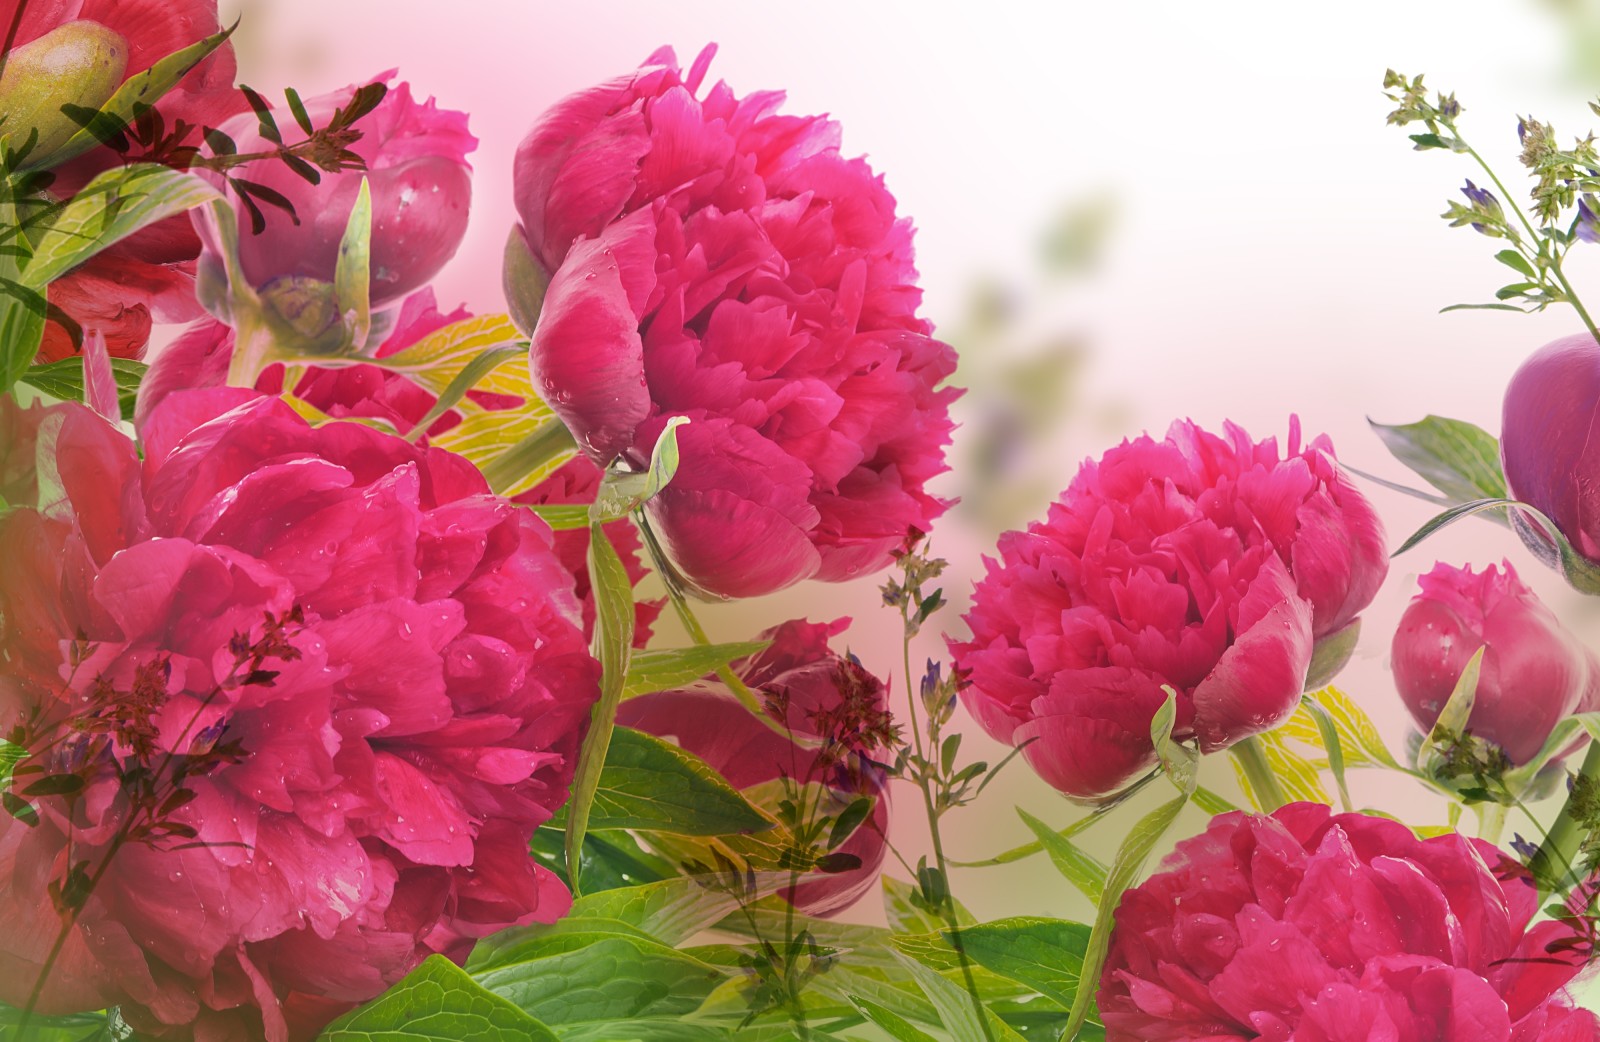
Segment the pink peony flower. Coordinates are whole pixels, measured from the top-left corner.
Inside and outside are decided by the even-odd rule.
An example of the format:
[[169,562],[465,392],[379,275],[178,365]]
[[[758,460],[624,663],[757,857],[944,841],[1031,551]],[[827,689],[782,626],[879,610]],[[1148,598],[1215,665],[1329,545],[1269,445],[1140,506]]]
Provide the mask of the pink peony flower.
[[950,642],[959,669],[971,676],[964,701],[983,727],[1002,742],[1029,743],[1022,754],[1047,782],[1075,798],[1113,795],[1157,762],[1148,729],[1168,684],[1177,692],[1177,734],[1212,752],[1283,722],[1299,701],[1315,641],[1341,633],[1374,595],[1387,569],[1383,530],[1369,503],[1339,474],[1325,436],[1301,449],[1298,420],[1291,420],[1289,445],[1281,458],[1274,438],[1258,443],[1231,423],[1220,438],[1186,421],[1175,422],[1162,442],[1143,436],[1086,463],[1044,521],[1002,536],[966,617],[973,639]]
[[[437,402],[430,392],[398,374],[370,364],[330,369],[308,366],[292,393],[333,418],[381,419],[405,433],[418,424]],[[190,328],[156,358],[142,380],[134,420],[140,427],[155,405],[175,391],[187,388],[225,386],[234,344],[233,332],[227,325],[208,318]],[[380,358],[395,354],[445,326],[471,318],[463,307],[447,314],[438,311],[432,289],[423,289],[407,297],[397,310],[392,331],[373,354]],[[513,502],[529,505],[593,503],[599,488],[601,471],[584,457],[572,458],[531,489],[514,497]],[[595,609],[587,570],[588,532],[584,528],[553,533],[557,554],[574,577],[586,634],[592,632]],[[643,579],[642,545],[635,525],[623,519],[605,527],[635,586]],[[665,601],[647,600],[635,604],[635,643],[644,647]],[[272,394],[283,391],[283,365],[272,365],[257,379],[256,388]],[[487,409],[516,408],[522,401],[474,391],[467,395]],[[429,426],[428,435],[438,435],[460,423],[460,413],[451,409]]]
[[[467,114],[413,101],[408,83],[394,84],[376,108],[355,125],[362,135],[350,148],[365,161],[366,169],[323,174],[314,186],[274,158],[245,164],[232,173],[278,192],[294,205],[298,224],[279,211],[267,213],[266,228],[254,235],[244,206],[238,206],[241,262],[247,281],[270,298],[296,303],[307,283],[332,285],[338,250],[363,178],[369,180],[372,202],[370,304],[380,309],[426,284],[455,253],[465,235],[471,192],[470,167],[465,158],[478,142],[467,130]],[[260,137],[256,116],[250,112],[222,125],[241,152],[270,151],[276,146]],[[305,101],[313,126],[325,127],[335,110],[350,103],[355,86]],[[215,257],[216,243],[209,210],[195,211],[195,221],[209,255]],[[388,82],[396,74],[392,69],[375,79]]]
[[954,389],[937,387],[955,368],[954,354],[918,316],[909,221],[895,216],[894,200],[864,161],[839,154],[839,126],[824,118],[779,116],[780,92],[738,98],[724,82],[698,96],[714,48],[706,48],[685,75],[669,49],[658,50],[638,72],[571,97],[548,111],[517,150],[514,198],[528,252],[551,278],[531,348],[536,381],[592,458],[603,464],[620,455],[641,466],[670,416],[694,420],[679,432],[683,462],[672,485],[650,504],[651,515],[679,568],[704,589],[727,597],[765,594],[811,577],[835,582],[880,569],[912,530],[924,533],[947,506],[924,488],[942,470]]
[[1567,924],[1551,921],[1528,925],[1538,906],[1538,893],[1526,873],[1489,844],[1452,834],[1421,840],[1398,822],[1357,814],[1334,815],[1326,806],[1300,802],[1267,815],[1218,815],[1204,834],[1180,843],[1158,874],[1122,896],[1097,999],[1109,1042],[1258,1039],[1264,1042],[1592,1042],[1600,1037],[1600,1019],[1572,1005],[1562,990],[1582,967],[1582,958],[1561,954],[1560,941],[1573,936]]
[[745,789],[785,777],[804,783],[821,782],[833,792],[835,806],[826,809],[835,816],[860,794],[877,798],[871,814],[837,851],[861,859],[858,867],[813,878],[783,893],[799,910],[813,916],[831,916],[849,907],[875,885],[884,856],[889,817],[887,777],[875,758],[886,755],[890,717],[885,686],[852,657],[841,658],[828,648],[829,638],[845,631],[848,618],[829,624],[789,621],[760,635],[774,642],[765,652],[733,664],[736,674],[767,701],[769,714],[810,747],[790,741],[749,714],[713,677],[694,688],[649,694],[625,702],[619,707],[618,724],[677,739],[678,745],[705,761],[737,788]]
[[[119,1006],[143,1037],[309,1039],[334,1015],[379,993],[432,952],[462,959],[476,938],[517,923],[554,921],[570,906],[566,889],[526,853],[531,833],[564,802],[599,673],[578,625],[578,605],[547,528],[530,513],[489,494],[480,473],[463,459],[350,423],[311,428],[279,400],[241,388],[174,393],[144,416],[142,462],[129,441],[85,408],[70,404],[24,414],[39,450],[37,505],[15,502],[0,521],[0,731],[19,726],[42,767],[83,779],[81,795],[39,797],[36,826],[0,816],[0,1001],[21,1005],[62,922],[45,891],[79,861],[99,865],[122,831],[158,819],[171,829],[124,843],[83,907],[39,1004],[44,1012]],[[170,788],[175,763],[190,801],[141,818],[138,771]],[[1,430],[19,426],[15,409],[0,399]]]
[[1419,579],[1421,589],[1404,612],[1392,642],[1392,666],[1399,695],[1422,731],[1431,731],[1469,660],[1480,647],[1484,649],[1475,701],[1467,727],[1476,737],[1498,744],[1515,765],[1525,763],[1541,748],[1557,723],[1574,712],[1600,710],[1600,660],[1572,635],[1520,579],[1508,561],[1479,572],[1440,563]]
[[[39,99],[45,121],[34,159],[41,159],[79,130],[78,124],[59,113],[63,103],[98,108],[121,82],[145,71],[156,61],[219,30],[216,0],[57,0],[51,2],[0,0],[0,25],[10,26],[19,6],[23,8],[14,50],[7,55],[7,76],[0,83],[0,110],[19,117],[33,94],[44,90],[56,96]],[[113,357],[141,358],[150,337],[152,322],[189,322],[202,314],[194,295],[194,272],[201,245],[185,216],[166,219],[116,244],[51,284],[48,293],[54,310],[47,320],[39,361],[51,361],[80,352],[85,333],[100,330]],[[170,131],[179,120],[194,126],[215,126],[248,106],[233,86],[235,62],[231,44],[224,43],[159,100],[155,108]],[[53,168],[51,192],[61,199],[75,194],[94,176],[124,162],[117,153],[103,145]],[[94,50],[108,63],[95,85],[59,75],[64,51]],[[73,62],[81,77],[86,64]]]
[[[1503,404],[1501,450],[1504,475],[1512,497],[1545,513],[1581,556],[1600,565],[1600,471],[1589,438],[1600,409],[1600,347],[1586,332],[1553,341],[1535,352],[1518,369],[1507,386]],[[1553,561],[1553,550],[1547,539],[1524,526],[1518,526],[1526,544],[1544,559]]]

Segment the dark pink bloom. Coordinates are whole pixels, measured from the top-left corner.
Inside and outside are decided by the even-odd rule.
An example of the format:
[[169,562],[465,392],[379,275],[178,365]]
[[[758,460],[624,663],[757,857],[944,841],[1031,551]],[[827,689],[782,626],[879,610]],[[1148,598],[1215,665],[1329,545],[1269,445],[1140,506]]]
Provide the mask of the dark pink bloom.
[[1292,421],[1286,454],[1280,456],[1275,438],[1258,443],[1231,423],[1221,438],[1178,420],[1161,442],[1144,435],[1086,463],[1043,522],[1000,537],[1000,561],[990,560],[967,617],[973,639],[950,642],[959,668],[971,677],[964,701],[985,729],[1003,742],[1030,742],[1023,754],[1046,781],[1069,795],[1090,799],[1115,793],[1157,762],[1148,729],[1168,684],[1177,692],[1177,736],[1198,738],[1202,751],[1214,751],[1277,725],[1294,709],[1304,685],[1315,641],[1343,631],[1372,599],[1387,569],[1382,528],[1369,503],[1339,474],[1326,436],[1301,449],[1298,421]]
[[[1600,408],[1600,347],[1587,332],[1553,341],[1532,354],[1515,373],[1507,387],[1503,403],[1501,449],[1504,474],[1511,496],[1532,506],[1550,518],[1579,554],[1600,565],[1600,458],[1592,451],[1591,436]],[[1546,539],[1524,528],[1524,539],[1535,552],[1548,559],[1552,549]]]
[[1418,580],[1421,588],[1403,614],[1392,643],[1392,666],[1399,695],[1423,732],[1432,729],[1473,653],[1484,648],[1474,706],[1467,727],[1477,737],[1498,744],[1515,764],[1526,763],[1541,748],[1557,723],[1574,712],[1600,710],[1600,664],[1519,578],[1509,562],[1489,566],[1480,573],[1442,563]]
[[1358,814],[1337,815],[1321,804],[1299,803],[1267,815],[1219,815],[1203,835],[1184,841],[1149,880],[1122,896],[1097,1002],[1110,1042],[1176,1042],[1189,1040],[1299,1042],[1592,1042],[1600,1037],[1600,1023],[1591,1012],[1573,1007],[1563,989],[1582,968],[1582,959],[1548,946],[1574,936],[1569,926],[1553,920],[1530,926],[1539,898],[1529,876],[1492,846],[1454,833],[1423,840],[1395,821]]
[[[401,432],[409,431],[432,409],[437,399],[424,388],[398,374],[370,364],[335,368],[307,367],[293,394],[336,419],[360,418],[385,420]],[[138,425],[160,401],[178,389],[225,386],[234,346],[233,331],[225,324],[209,319],[196,323],[158,356],[142,380],[135,416]],[[379,359],[400,352],[443,327],[472,317],[463,307],[447,314],[439,312],[431,288],[409,295],[395,313],[392,331],[374,353]],[[584,457],[573,457],[531,489],[516,496],[514,502],[531,505],[592,503],[599,489],[601,471]],[[595,609],[587,571],[588,531],[579,529],[553,533],[556,551],[575,579],[586,634],[592,630]],[[609,524],[606,530],[635,585],[646,575],[638,531],[632,523],[625,520]],[[636,644],[645,646],[664,601],[636,602]],[[269,394],[283,391],[283,366],[268,366],[255,385]],[[469,396],[487,409],[518,407],[522,400],[468,391]],[[450,409],[427,429],[430,436],[439,434],[460,423],[460,413]]]
[[786,777],[803,784],[817,781],[832,790],[835,815],[859,795],[876,797],[872,813],[838,850],[861,860],[859,868],[817,876],[783,893],[804,913],[827,917],[848,908],[875,885],[884,856],[889,817],[887,777],[877,759],[889,756],[883,729],[890,726],[885,686],[852,658],[842,658],[828,648],[829,638],[845,631],[848,618],[829,624],[789,621],[760,635],[774,642],[765,652],[733,664],[736,675],[767,701],[769,714],[809,747],[793,742],[752,716],[713,676],[695,688],[649,694],[622,703],[618,723],[676,740],[681,747],[706,761],[736,788],[748,788]]
[[[117,772],[230,747],[234,753],[182,783],[195,797],[164,818],[194,832],[193,843],[128,842],[89,899],[44,993],[43,1011],[120,1006],[142,1036],[310,1039],[331,1016],[380,992],[433,951],[461,960],[476,938],[512,925],[564,915],[570,895],[527,855],[528,838],[566,799],[579,740],[597,693],[598,670],[578,625],[579,608],[547,527],[530,513],[490,494],[480,473],[462,458],[349,423],[312,428],[278,399],[231,387],[171,394],[144,417],[142,461],[126,438],[80,405],[30,412],[23,425],[37,428],[38,505],[16,502],[0,521],[0,730],[69,736],[46,757],[48,770],[74,770],[88,782],[81,799],[40,798],[37,827],[0,815],[0,1000],[21,1004],[61,923],[44,889],[80,858],[97,865],[120,828],[138,822]],[[237,643],[264,639],[268,620],[295,620],[280,633],[287,648],[241,679]],[[120,714],[127,735],[80,764],[84,723]]]
[[650,505],[651,515],[680,569],[704,589],[727,596],[757,596],[811,577],[836,582],[882,568],[911,531],[925,532],[947,506],[924,488],[943,469],[954,389],[937,386],[956,367],[953,353],[918,315],[909,220],[896,217],[894,199],[864,161],[839,154],[839,126],[824,118],[777,115],[781,92],[738,97],[721,81],[700,96],[711,47],[683,74],[669,48],[656,52],[638,72],[568,98],[547,112],[516,152],[515,201],[529,253],[551,278],[531,349],[540,390],[597,463],[619,456],[642,465],[670,416],[692,419],[679,433],[683,462],[672,485]]
[[[253,288],[272,295],[289,292],[305,280],[326,285],[333,283],[339,247],[363,178],[369,181],[372,201],[371,304],[382,308],[426,284],[455,253],[465,233],[471,194],[470,167],[465,158],[478,142],[468,131],[466,113],[438,109],[433,99],[416,103],[406,82],[393,84],[379,106],[355,125],[362,135],[350,148],[366,163],[366,169],[323,174],[314,186],[274,158],[245,164],[232,173],[278,191],[294,205],[298,224],[279,211],[268,211],[265,231],[253,235],[243,206],[238,207],[241,260],[245,276]],[[222,125],[242,153],[275,148],[261,137],[254,113],[247,113]],[[336,110],[350,102],[355,86],[305,101],[313,126],[323,128]],[[196,223],[210,253],[215,249],[208,211],[196,211]],[[386,82],[396,74],[391,70],[375,78]]]

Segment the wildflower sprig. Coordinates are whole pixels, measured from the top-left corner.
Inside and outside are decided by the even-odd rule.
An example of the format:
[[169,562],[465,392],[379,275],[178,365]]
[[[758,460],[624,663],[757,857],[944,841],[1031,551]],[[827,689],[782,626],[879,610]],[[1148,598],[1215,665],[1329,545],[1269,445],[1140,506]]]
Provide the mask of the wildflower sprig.
[[[1456,123],[1464,108],[1452,93],[1435,92],[1431,98],[1421,75],[1410,78],[1391,69],[1386,72],[1383,83],[1386,96],[1398,106],[1388,114],[1387,123],[1404,127],[1420,123],[1425,130],[1409,135],[1417,151],[1442,149],[1471,156],[1500,195],[1467,179],[1462,191],[1467,201],[1451,200],[1442,216],[1453,227],[1469,226],[1489,238],[1505,240],[1510,246],[1495,253],[1495,259],[1513,271],[1518,278],[1498,289],[1493,303],[1451,305],[1442,310],[1485,309],[1536,312],[1558,303],[1570,303],[1599,342],[1600,334],[1562,268],[1567,255],[1576,242],[1600,242],[1600,202],[1593,193],[1600,188],[1600,159],[1593,134],[1575,140],[1570,150],[1559,148],[1554,128],[1530,116],[1519,118],[1520,161],[1536,182],[1529,195],[1536,225],[1476,149],[1462,135]],[[1600,116],[1600,103],[1591,103],[1591,109]]]

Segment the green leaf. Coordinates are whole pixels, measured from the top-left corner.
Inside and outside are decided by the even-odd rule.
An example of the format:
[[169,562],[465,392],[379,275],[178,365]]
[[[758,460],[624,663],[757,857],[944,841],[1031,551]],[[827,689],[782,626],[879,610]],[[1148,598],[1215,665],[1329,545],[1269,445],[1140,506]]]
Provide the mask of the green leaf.
[[574,894],[580,893],[581,863],[579,854],[602,775],[631,654],[635,621],[631,582],[624,567],[601,524],[591,524],[588,567],[596,604],[594,651],[602,666],[601,694],[582,745],[568,805],[567,857]]
[[321,1042],[455,1042],[468,1039],[480,1042],[559,1042],[548,1027],[507,1000],[489,992],[443,956],[433,955],[380,997],[332,1022],[320,1036]]
[[[1082,961],[1081,980],[1098,981],[1109,946],[1113,915],[1125,891],[1134,885],[1148,856],[1176,819],[1189,797],[1184,793],[1153,810],[1130,828],[1112,864]],[[1075,996],[1067,1028],[1061,1037],[1065,1040],[1073,1039],[1088,1018],[1095,988],[1079,988]]]
[[568,531],[587,528],[590,523],[588,506],[581,504],[540,504],[529,507],[554,531]]
[[1430,769],[1437,757],[1437,750],[1441,743],[1453,740],[1463,734],[1467,728],[1475,701],[1485,646],[1479,646],[1465,666],[1453,687],[1452,692],[1430,732],[1424,737],[1417,753],[1417,763],[1420,770],[1430,775],[1435,772]]
[[[82,401],[84,393],[83,363],[81,358],[71,357],[44,364],[30,366],[19,380],[50,396],[65,401]],[[139,386],[148,367],[145,363],[129,359],[112,358],[110,362],[116,382],[121,413],[124,419],[131,419]]]
[[515,224],[510,231],[503,255],[502,283],[511,319],[525,336],[531,338],[535,332],[551,277],[529,248],[523,228]]
[[471,360],[449,383],[426,414],[419,420],[405,436],[407,440],[414,441],[425,433],[435,422],[464,398],[467,392],[475,388],[480,381],[496,368],[514,358],[525,357],[525,349],[517,345],[505,345],[488,349]]
[[[944,928],[946,924],[942,918],[913,899],[918,892],[915,886],[885,874],[880,878],[887,921],[891,930],[901,933],[913,934],[934,933]],[[958,924],[964,926],[976,922],[970,912],[951,896]]]
[[1441,529],[1467,516],[1496,508],[1510,506],[1526,506],[1513,500],[1500,497],[1476,500],[1451,507],[1426,522],[1390,555],[1396,557],[1417,545],[1429,536]]
[[725,977],[723,970],[655,941],[614,934],[555,934],[501,950],[493,961],[469,971],[478,983],[549,1025],[589,1024],[636,1018],[675,1018],[693,1011]]
[[598,521],[612,521],[626,516],[642,506],[670,482],[676,471],[679,461],[676,429],[690,422],[685,416],[670,418],[660,434],[652,451],[651,465],[643,472],[607,471],[591,513],[591,519]]
[[1498,310],[1525,313],[1524,309],[1501,303],[1486,303],[1482,304],[1455,304],[1440,309],[1440,313],[1444,313],[1461,310]]
[[876,803],[875,797],[862,796],[853,800],[836,818],[831,828],[827,846],[828,851],[835,850],[845,842],[871,813]]
[[1536,279],[1538,275],[1530,263],[1515,249],[1505,249],[1495,254],[1496,260],[1531,279]]
[[365,347],[371,324],[370,307],[371,290],[370,275],[372,220],[371,192],[368,179],[363,177],[338,248],[334,279],[335,298],[348,326],[353,349],[359,352]]
[[90,181],[39,235],[31,258],[22,269],[21,281],[39,291],[57,278],[123,238],[155,222],[221,198],[216,189],[199,177],[156,164],[138,164],[109,170]]
[[91,150],[127,127],[143,111],[152,106],[167,93],[191,70],[225,42],[238,25],[234,25],[160,59],[142,72],[128,78],[99,109],[90,124],[45,157],[52,167]]
[[739,659],[758,654],[770,647],[771,641],[749,641],[733,643],[700,645],[667,650],[637,651],[631,657],[622,695],[624,700],[652,692],[672,690],[694,682]]
[[1220,814],[1238,811],[1242,809],[1203,786],[1197,786],[1191,797],[1191,802],[1198,808],[1208,815],[1214,816]]
[[852,1002],[868,1019],[886,1032],[897,1042],[938,1042],[933,1037],[917,1028],[903,1018],[884,1007],[865,998],[851,998]]
[[1361,630],[1361,619],[1355,618],[1336,631],[1314,640],[1311,662],[1308,666],[1304,686],[1307,691],[1323,687],[1337,675],[1348,662],[1358,643]]
[[972,996],[940,974],[908,956],[896,953],[898,959],[937,1011],[943,1025],[950,1033],[954,1042],[985,1042],[990,1038],[997,1042],[1025,1042],[1020,1035],[987,1009],[982,1010],[988,1033],[984,1031],[985,1024],[978,1019],[978,1010],[974,1008]]
[[1508,494],[1500,463],[1498,440],[1494,436],[1468,422],[1430,415],[1415,423],[1403,425],[1370,424],[1395,457],[1453,501],[1463,503],[1489,498],[1503,498]]
[[775,823],[754,807],[703,760],[657,737],[619,726],[613,732],[594,797],[588,823],[588,829],[644,829],[685,835],[710,836],[767,831]]
[[[571,915],[611,919],[625,923],[667,944],[676,944],[720,921],[739,907],[738,899],[728,894],[707,888],[693,878],[677,877],[656,883],[584,896],[574,903]],[[758,896],[774,893],[790,883],[788,872],[757,872],[755,882]]]
[[[1306,700],[1315,702],[1329,716],[1348,764],[1355,766],[1380,766],[1398,770],[1403,768],[1387,748],[1375,724],[1360,706],[1339,688],[1329,686],[1306,694]],[[1301,705],[1281,729],[1286,736],[1308,745],[1325,748],[1324,738],[1309,706]]]
[[[1287,802],[1309,801],[1327,804],[1331,802],[1320,776],[1317,765],[1291,748],[1281,728],[1252,737],[1261,752],[1272,775],[1276,779]],[[1263,812],[1269,804],[1257,790],[1237,756],[1231,758],[1241,788],[1256,812]]]
[[1153,716],[1150,729],[1153,746],[1168,778],[1176,788],[1188,795],[1194,790],[1200,754],[1198,748],[1172,740],[1172,731],[1177,719],[1177,693],[1171,686],[1164,686],[1166,700]]
[[[48,303],[43,293],[21,283],[23,261],[30,256],[31,246],[26,236],[19,229],[5,250],[0,248],[0,393],[8,392],[27,369],[38,352],[44,329]],[[0,227],[18,228],[18,215],[10,185],[0,179]]]
[[1088,947],[1091,930],[1087,925],[1056,919],[1033,917],[1019,917],[1000,920],[963,929],[961,933],[963,945],[970,959],[987,969],[1034,989],[1070,1010],[1075,1000],[1084,956]]
[[1080,849],[1061,834],[1019,807],[1016,811],[1023,821],[1036,836],[1058,871],[1093,903],[1100,902],[1106,883],[1107,868],[1095,858]]

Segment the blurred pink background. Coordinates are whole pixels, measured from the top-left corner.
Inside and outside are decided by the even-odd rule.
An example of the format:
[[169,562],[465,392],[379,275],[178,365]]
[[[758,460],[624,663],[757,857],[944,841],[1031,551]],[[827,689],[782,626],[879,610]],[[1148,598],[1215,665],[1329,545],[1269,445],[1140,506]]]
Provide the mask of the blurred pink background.
[[[1211,428],[1231,418],[1258,436],[1281,434],[1296,411],[1309,434],[1328,431],[1346,463],[1406,481],[1365,421],[1411,422],[1430,412],[1470,420],[1498,433],[1500,393],[1512,369],[1537,345],[1581,328],[1573,314],[1437,313],[1445,304],[1486,301],[1505,279],[1491,242],[1436,217],[1474,169],[1462,155],[1411,152],[1403,130],[1385,126],[1381,78],[1389,65],[1460,96],[1463,131],[1510,184],[1518,186],[1516,116],[1535,113],[1567,138],[1600,123],[1586,109],[1600,76],[1574,61],[1598,25],[1592,3],[1192,3],[951,5],[822,0],[778,8],[731,2],[541,4],[460,0],[223,0],[225,21],[239,14],[240,80],[275,98],[286,85],[312,95],[396,66],[418,94],[470,112],[479,139],[471,230],[460,253],[436,283],[441,305],[503,310],[497,264],[510,221],[510,155],[538,113],[562,95],[627,71],[663,43],[687,61],[709,40],[721,46],[711,70],[740,92],[783,87],[793,113],[828,112],[844,124],[846,152],[866,154],[915,222],[926,313],[964,352],[961,380],[970,387],[952,461],[975,469],[976,442],[996,416],[1030,415],[1036,436],[1015,472],[946,474],[943,493],[978,497],[935,532],[934,550],[951,561],[942,626],[951,630],[999,530],[1037,518],[1083,458],[1184,414]],[[1478,565],[1507,556],[1578,634],[1600,646],[1600,606],[1571,594],[1502,528],[1468,520],[1395,562],[1353,662],[1337,681],[1372,711],[1398,754],[1406,731],[1386,666],[1389,638],[1417,575],[1439,558]],[[734,639],[793,615],[857,617],[850,645],[879,674],[899,662],[897,625],[869,581],[841,587],[806,586],[771,599],[703,610],[714,636]],[[955,858],[980,858],[1029,839],[1011,804],[1060,825],[1080,814],[1017,764],[974,806],[949,817]],[[1020,913],[1085,916],[1089,908],[1040,857],[1017,865],[959,874],[955,890],[981,918]],[[1442,805],[1402,778],[1354,775],[1357,800],[1422,823],[1443,823]],[[1427,505],[1369,487],[1396,545],[1431,513]],[[1083,225],[1084,256],[1048,264],[1041,246],[1064,212]],[[914,862],[925,832],[910,793],[901,794],[896,838]],[[1575,283],[1600,301],[1600,249],[1575,263]],[[1108,858],[1118,838],[1115,824],[1091,834],[1090,847]],[[1234,793],[1231,769],[1210,763],[1204,783]],[[1014,370],[1043,349],[1058,355],[1030,377]],[[935,634],[924,635],[918,654],[941,654]],[[1033,390],[1030,403],[1007,399],[1019,386]],[[1179,829],[1199,831],[1197,812]]]

